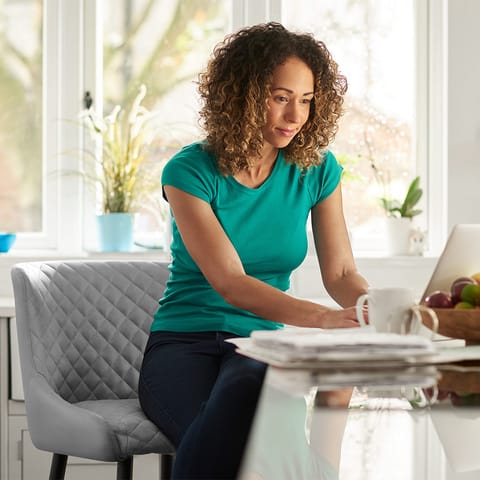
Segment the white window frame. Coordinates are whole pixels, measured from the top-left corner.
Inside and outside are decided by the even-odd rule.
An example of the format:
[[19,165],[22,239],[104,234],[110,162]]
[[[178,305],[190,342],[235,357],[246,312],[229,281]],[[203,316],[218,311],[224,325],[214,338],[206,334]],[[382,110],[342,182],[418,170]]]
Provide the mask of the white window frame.
[[447,0],[417,0],[415,4],[417,9],[416,15],[417,55],[417,92],[426,92],[425,98],[417,94],[416,107],[419,120],[417,124],[416,139],[424,138],[425,142],[416,142],[417,174],[426,180],[424,203],[427,213],[428,253],[437,256],[443,248],[448,234],[448,186],[447,182],[448,164],[448,126],[447,122],[448,92],[447,55],[448,51],[447,12]]
[[[53,251],[64,254],[93,248],[95,235],[95,201],[84,187],[80,178],[59,173],[63,169],[78,169],[81,156],[61,152],[80,152],[84,141],[82,129],[73,122],[82,107],[83,93],[88,89],[96,99],[102,98],[102,50],[101,3],[94,0],[45,0],[44,57],[44,152],[44,234],[19,234],[16,247],[20,249]],[[417,9],[417,91],[429,93],[417,97],[417,138],[426,140],[416,144],[417,171],[427,182],[424,207],[428,213],[426,227],[429,233],[429,246],[432,253],[438,253],[444,243],[448,229],[447,138],[447,23],[448,0],[417,0],[415,4]],[[281,19],[281,0],[231,0],[232,12],[232,31],[248,24]]]
[[42,162],[42,218],[43,232],[19,234],[15,247],[24,251],[71,252],[78,252],[82,250],[82,229],[81,204],[78,200],[83,197],[82,183],[79,177],[64,175],[65,170],[78,170],[80,157],[77,153],[81,148],[81,134],[75,123],[78,113],[79,100],[84,89],[82,68],[83,48],[83,0],[78,0],[44,0],[43,53],[43,76]]

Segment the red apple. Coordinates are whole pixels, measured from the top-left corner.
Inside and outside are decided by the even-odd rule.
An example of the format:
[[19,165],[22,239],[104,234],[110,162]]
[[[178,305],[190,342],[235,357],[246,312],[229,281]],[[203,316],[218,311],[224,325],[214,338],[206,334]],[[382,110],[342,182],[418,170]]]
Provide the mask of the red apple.
[[425,299],[425,303],[428,307],[435,308],[453,308],[453,303],[451,297],[447,292],[437,290],[432,293]]
[[471,277],[459,277],[453,281],[451,285],[450,292],[451,298],[454,305],[461,300],[461,293],[465,285],[478,283]]

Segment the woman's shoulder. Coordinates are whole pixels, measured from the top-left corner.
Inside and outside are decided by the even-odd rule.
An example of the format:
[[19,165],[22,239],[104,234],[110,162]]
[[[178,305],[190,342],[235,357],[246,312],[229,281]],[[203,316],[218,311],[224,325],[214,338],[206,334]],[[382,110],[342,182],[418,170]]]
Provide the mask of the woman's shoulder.
[[161,181],[163,185],[171,185],[208,201],[214,196],[218,179],[218,174],[213,156],[203,148],[202,142],[196,142],[184,147],[171,158],[166,164],[163,169]]
[[205,142],[201,141],[197,141],[187,145],[183,146],[178,152],[174,154],[170,161],[182,161],[186,162],[191,161],[195,162],[202,161],[214,163],[214,159],[212,154],[208,152],[205,148]]
[[305,183],[310,192],[310,194],[314,204],[322,200],[331,194],[337,186],[340,181],[343,168],[340,165],[332,152],[328,150],[325,150],[321,152],[319,164],[308,169],[305,173]]
[[317,164],[309,167],[305,169],[298,167],[302,172],[302,176],[311,177],[317,177],[319,172],[323,173],[327,173],[332,170],[336,171],[340,166],[334,154],[329,150],[322,150],[319,154],[319,159]]
[[324,150],[320,152],[320,158],[319,163],[316,168],[331,168],[334,166],[338,165],[338,162],[334,154],[329,150]]
[[168,170],[189,169],[193,169],[199,172],[203,172],[211,175],[216,173],[216,162],[214,156],[204,148],[204,142],[198,141],[185,146],[171,157],[164,168]]

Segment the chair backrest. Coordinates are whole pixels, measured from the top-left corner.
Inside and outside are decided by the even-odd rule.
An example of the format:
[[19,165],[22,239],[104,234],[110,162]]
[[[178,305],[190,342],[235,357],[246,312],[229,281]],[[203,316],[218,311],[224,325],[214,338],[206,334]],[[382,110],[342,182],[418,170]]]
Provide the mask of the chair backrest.
[[23,382],[26,398],[29,380],[36,375],[41,375],[64,400],[72,403],[77,401],[137,397],[138,376],[151,323],[169,275],[167,263],[140,261],[66,261],[62,262],[37,262],[18,264],[13,267],[12,273]]

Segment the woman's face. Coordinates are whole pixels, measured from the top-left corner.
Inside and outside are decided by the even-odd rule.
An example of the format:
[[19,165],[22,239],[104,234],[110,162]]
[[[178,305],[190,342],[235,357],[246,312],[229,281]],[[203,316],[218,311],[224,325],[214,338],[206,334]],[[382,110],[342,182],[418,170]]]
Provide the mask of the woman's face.
[[314,76],[309,67],[297,57],[289,57],[284,63],[279,65],[274,69],[270,96],[267,103],[267,119],[266,124],[262,129],[264,142],[276,148],[285,148],[300,130],[307,120],[310,112],[310,105],[312,101],[314,92]]

